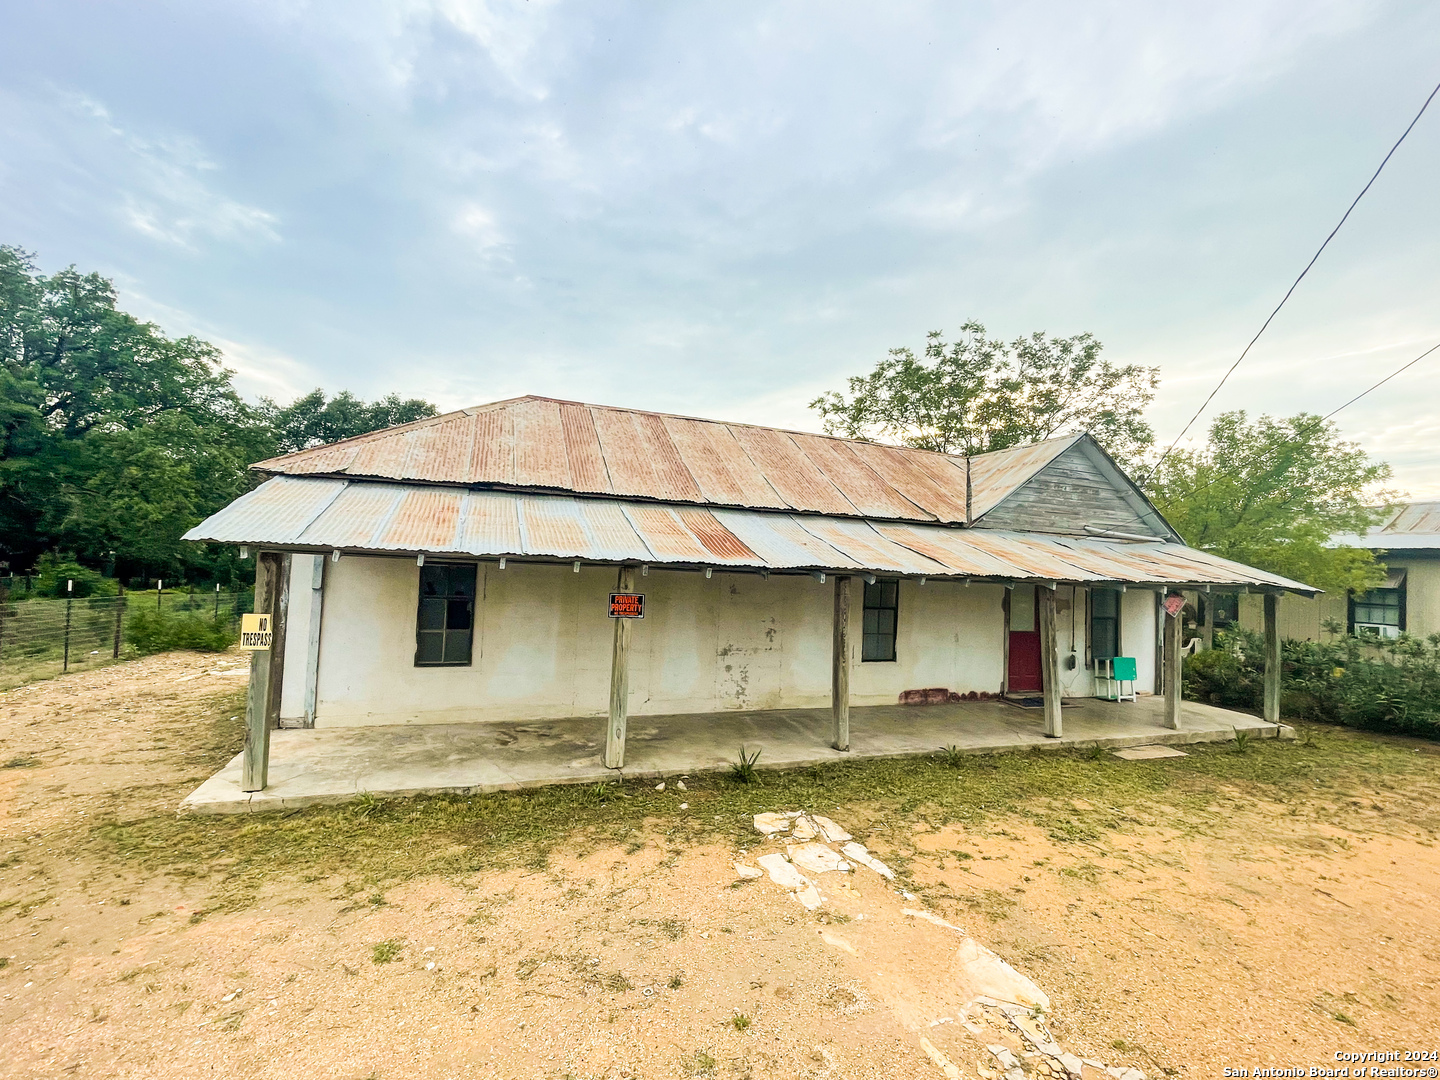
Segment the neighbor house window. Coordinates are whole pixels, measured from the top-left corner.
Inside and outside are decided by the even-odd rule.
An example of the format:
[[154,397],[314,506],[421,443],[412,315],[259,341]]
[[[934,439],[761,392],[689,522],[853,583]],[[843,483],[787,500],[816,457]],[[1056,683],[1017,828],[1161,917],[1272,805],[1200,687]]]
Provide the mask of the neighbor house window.
[[1114,589],[1092,589],[1091,596],[1090,641],[1092,658],[1096,660],[1111,659],[1118,655],[1120,643],[1119,634],[1120,592]]
[[471,658],[477,567],[473,564],[429,563],[421,567],[417,627],[416,666],[469,665]]
[[1350,610],[1350,632],[1358,636],[1368,635],[1389,638],[1397,637],[1405,628],[1405,596],[1404,573],[1390,577],[1385,586],[1352,596]]
[[896,635],[898,604],[898,581],[877,580],[874,584],[866,584],[864,589],[863,620],[862,661],[894,661],[896,657]]

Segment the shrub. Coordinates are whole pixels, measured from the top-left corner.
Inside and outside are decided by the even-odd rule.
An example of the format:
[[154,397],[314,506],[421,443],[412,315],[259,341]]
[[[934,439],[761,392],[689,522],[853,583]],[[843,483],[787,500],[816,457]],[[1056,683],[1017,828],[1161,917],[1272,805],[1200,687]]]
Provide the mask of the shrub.
[[[1440,634],[1424,640],[1407,635],[1379,640],[1343,635],[1325,642],[1290,640],[1282,642],[1282,715],[1292,718],[1325,721],[1353,727],[1440,738]],[[1216,648],[1187,658],[1183,669],[1185,697],[1224,706],[1260,709],[1263,691],[1263,655],[1259,635],[1244,631],[1217,632]]]
[[[94,596],[115,596],[118,592],[117,582],[104,576],[99,572],[80,565],[71,555],[60,556],[47,553],[41,555],[36,566],[37,579],[33,591],[37,595],[64,599],[67,595],[77,599]],[[67,592],[67,581],[73,582],[73,592]]]
[[127,613],[125,621],[125,639],[141,653],[146,654],[179,649],[187,649],[208,652],[220,652],[229,648],[236,640],[227,617],[215,618],[208,614],[192,614],[182,615],[158,611],[146,605]]

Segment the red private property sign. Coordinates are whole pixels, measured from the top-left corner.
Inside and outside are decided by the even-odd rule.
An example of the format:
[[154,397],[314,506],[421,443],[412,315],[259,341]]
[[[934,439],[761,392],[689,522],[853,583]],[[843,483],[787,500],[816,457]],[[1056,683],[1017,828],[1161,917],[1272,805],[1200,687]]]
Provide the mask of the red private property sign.
[[639,619],[644,617],[644,594],[614,592],[610,594],[609,607],[609,617],[613,619]]

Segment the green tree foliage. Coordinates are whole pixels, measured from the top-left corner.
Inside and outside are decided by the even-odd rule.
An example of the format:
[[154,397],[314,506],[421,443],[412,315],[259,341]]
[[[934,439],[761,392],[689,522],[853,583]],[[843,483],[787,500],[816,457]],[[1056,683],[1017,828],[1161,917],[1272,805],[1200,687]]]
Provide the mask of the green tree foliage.
[[947,343],[939,330],[928,333],[923,359],[907,347],[892,349],[870,374],[849,378],[849,395],[830,391],[811,402],[829,433],[846,437],[899,442],[904,445],[955,454],[978,454],[1087,429],[1121,462],[1133,462],[1154,443],[1153,432],[1142,416],[1158,385],[1158,369],[1132,365],[1117,366],[1100,357],[1102,345],[1089,334],[1054,339],[1040,332],[1007,343],[987,338],[983,324],[967,321],[958,340]]
[[233,581],[245,574],[232,552],[178,541],[183,532],[248,490],[256,480],[247,465],[287,450],[435,413],[429,403],[392,396],[370,406],[345,392],[327,402],[320,390],[285,408],[263,400],[258,408],[242,401],[216,347],[195,337],[173,338],[119,309],[113,283],[97,274],[83,274],[72,267],[49,276],[40,273],[31,254],[0,245],[0,554],[16,571],[31,568],[42,553],[63,551],[92,569],[104,569],[119,577]]
[[1172,451],[1145,484],[1156,506],[1191,546],[1343,595],[1347,589],[1365,590],[1383,580],[1383,572],[1368,549],[1325,546],[1336,533],[1362,533],[1381,518],[1375,507],[1393,496],[1381,486],[1392,476],[1389,464],[1372,461],[1357,444],[1340,439],[1337,426],[1309,413],[1283,419],[1263,415],[1251,422],[1243,410],[1217,416],[1203,448]]
[[268,398],[261,399],[260,410],[274,434],[277,451],[283,454],[337,441],[436,415],[435,406],[421,399],[402,400],[395,393],[369,404],[344,391],[329,400],[319,388],[283,408]]

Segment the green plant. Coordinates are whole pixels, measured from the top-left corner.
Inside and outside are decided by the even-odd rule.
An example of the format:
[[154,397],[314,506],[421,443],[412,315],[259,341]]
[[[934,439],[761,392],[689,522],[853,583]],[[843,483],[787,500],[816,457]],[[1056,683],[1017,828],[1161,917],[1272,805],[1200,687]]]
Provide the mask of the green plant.
[[229,648],[236,639],[227,616],[217,618],[208,614],[177,614],[155,610],[148,606],[141,605],[127,614],[125,622],[125,639],[141,653],[152,653],[181,649],[188,649],[206,652],[222,652]]
[[960,767],[966,756],[958,745],[952,744],[940,748],[940,759],[946,765],[953,768]]
[[609,974],[602,981],[605,988],[613,992],[624,992],[633,988],[632,982],[622,973],[617,971]]
[[696,1051],[692,1058],[685,1062],[683,1067],[686,1074],[690,1076],[703,1077],[713,1076],[718,1066],[717,1060],[708,1052],[702,1049]]
[[393,962],[399,959],[403,946],[402,939],[385,939],[372,946],[372,962],[376,965]]
[[1235,728],[1234,750],[1236,753],[1243,754],[1248,752],[1253,738],[1253,734],[1250,730]]
[[682,974],[677,972],[671,976],[667,984],[668,988],[672,990],[677,990],[681,988],[683,984],[683,978]]
[[730,1023],[734,1029],[739,1032],[744,1032],[751,1026],[752,1022],[750,1017],[743,1013],[736,1011],[732,1016]]
[[1101,744],[1097,743],[1088,748],[1085,755],[1088,760],[1093,761],[1102,760],[1106,752],[1104,747]]
[[757,749],[754,753],[748,755],[743,744],[740,749],[738,760],[730,765],[730,774],[737,782],[748,784],[757,782],[758,777],[755,765],[762,751]]

